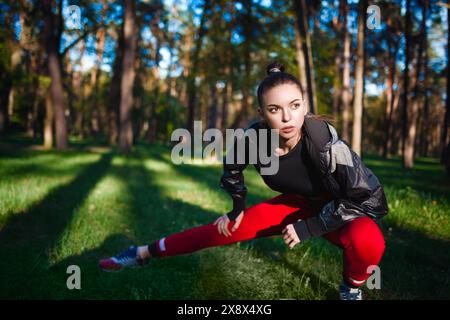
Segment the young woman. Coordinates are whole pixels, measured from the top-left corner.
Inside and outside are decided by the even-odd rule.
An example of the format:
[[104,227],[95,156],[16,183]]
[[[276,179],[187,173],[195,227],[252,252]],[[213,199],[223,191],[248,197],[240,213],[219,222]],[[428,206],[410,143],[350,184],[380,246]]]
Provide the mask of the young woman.
[[[285,72],[283,65],[275,62],[267,67],[267,77],[260,83],[257,93],[259,106],[258,111],[262,120],[251,125],[246,129],[279,129],[279,147],[276,151],[278,158],[278,171],[273,175],[261,175],[268,187],[282,194],[245,209],[247,189],[244,183],[243,171],[248,165],[248,160],[243,164],[224,162],[224,170],[220,186],[229,192],[233,200],[233,209],[213,222],[164,237],[146,246],[132,246],[127,250],[113,257],[99,261],[100,268],[106,271],[117,271],[129,266],[143,265],[151,258],[188,254],[205,248],[229,244],[261,237],[281,235],[285,243],[291,248],[313,236],[322,236],[333,244],[343,249],[343,278],[339,290],[341,299],[362,300],[360,287],[370,275],[368,268],[379,264],[385,248],[384,238],[376,222],[389,211],[384,191],[377,178],[344,141],[340,140],[334,127],[323,117],[308,113],[301,85],[293,75]],[[262,164],[258,160],[254,167],[261,173]],[[248,140],[245,136],[244,144],[248,151]]]

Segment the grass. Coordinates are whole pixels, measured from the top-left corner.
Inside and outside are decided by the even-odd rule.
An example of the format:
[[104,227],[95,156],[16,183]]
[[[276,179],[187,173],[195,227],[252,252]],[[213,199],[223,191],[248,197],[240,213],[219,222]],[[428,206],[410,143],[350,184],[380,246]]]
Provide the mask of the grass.
[[[131,155],[124,156],[106,147],[92,148],[92,142],[72,141],[73,150],[64,152],[39,150],[32,141],[19,136],[5,138],[0,143],[0,298],[39,299],[327,299],[336,299],[342,266],[342,251],[321,238],[311,239],[291,250],[287,249],[280,237],[258,239],[221,247],[209,248],[192,254],[153,260],[148,267],[137,270],[128,270],[115,274],[103,273],[97,269],[98,259],[120,251],[132,243],[145,244],[169,234],[211,222],[231,208],[230,198],[219,186],[221,165],[174,165],[170,160],[170,149],[160,145],[138,144]],[[443,168],[436,159],[418,159],[414,170],[402,170],[399,157],[387,161],[371,155],[363,160],[377,175],[384,186],[391,211],[380,223],[386,239],[386,251],[380,265],[382,282],[382,290],[363,289],[368,299],[450,299],[450,187]],[[249,191],[248,206],[277,195],[266,186],[252,166],[244,172]],[[81,267],[81,290],[67,290],[67,268],[70,264]]]

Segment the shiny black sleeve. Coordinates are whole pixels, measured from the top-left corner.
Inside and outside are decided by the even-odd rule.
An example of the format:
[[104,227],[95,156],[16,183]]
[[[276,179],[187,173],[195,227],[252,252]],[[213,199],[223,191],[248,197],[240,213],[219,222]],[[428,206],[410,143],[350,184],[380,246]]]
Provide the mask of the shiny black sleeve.
[[[247,188],[245,184],[244,176],[243,172],[249,164],[249,140],[245,135],[242,138],[234,137],[233,150],[234,158],[231,164],[226,162],[226,154],[223,158],[223,174],[220,180],[220,187],[226,190],[230,194],[233,201],[233,209],[227,214],[230,220],[234,220],[245,208],[245,205],[247,193]],[[242,151],[238,146],[239,143],[246,147]],[[243,130],[245,132],[251,128],[256,128],[252,125]],[[239,161],[244,163],[238,163],[238,158],[245,161]],[[231,153],[231,150],[227,151]]]

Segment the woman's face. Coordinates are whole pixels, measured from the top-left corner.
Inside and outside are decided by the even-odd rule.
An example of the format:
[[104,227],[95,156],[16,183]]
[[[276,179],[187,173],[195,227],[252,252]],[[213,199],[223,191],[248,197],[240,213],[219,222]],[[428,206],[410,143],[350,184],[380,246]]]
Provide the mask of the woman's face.
[[307,111],[301,92],[297,85],[293,84],[281,84],[266,91],[262,98],[263,106],[257,110],[267,123],[271,129],[279,129],[279,134],[281,138],[288,140],[298,135],[303,124],[305,115]]

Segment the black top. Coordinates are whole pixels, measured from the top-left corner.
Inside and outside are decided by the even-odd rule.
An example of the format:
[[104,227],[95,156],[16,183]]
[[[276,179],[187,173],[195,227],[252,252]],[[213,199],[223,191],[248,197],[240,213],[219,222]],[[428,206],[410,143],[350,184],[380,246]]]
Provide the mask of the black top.
[[[255,167],[268,187],[281,193],[292,194],[308,199],[314,213],[318,213],[321,208],[333,198],[330,193],[323,185],[321,175],[318,168],[319,164],[313,162],[312,158],[309,154],[306,144],[309,137],[304,126],[302,126],[302,138],[288,153],[278,157],[278,171],[272,175],[265,175],[261,174],[261,168],[267,167],[273,165],[273,163],[264,164],[260,162],[259,138],[258,131],[261,129],[268,129],[266,124],[260,122],[249,126],[249,129],[256,129],[257,134],[250,139],[250,135],[239,142],[244,142],[245,146],[245,154],[240,154],[244,150],[237,147],[238,140],[243,138],[235,138],[234,143],[234,160],[231,164],[224,160],[224,173],[221,179],[221,187],[225,188],[232,195],[233,201],[233,210],[227,215],[231,219],[235,219],[245,207],[246,191],[244,180],[243,171],[251,161],[249,161],[250,150],[257,153]],[[325,122],[319,122],[315,128],[314,135],[314,144],[318,146],[325,146],[331,139],[331,134]],[[265,150],[271,150],[271,134],[268,133]],[[263,161],[267,163],[267,157],[272,156],[268,153]]]
[[[282,193],[292,193],[309,199],[314,210],[322,208],[324,204],[331,200],[331,196],[323,185],[320,178],[317,170],[308,154],[304,141],[303,136],[298,143],[286,154],[279,156],[279,165],[277,173],[273,175],[261,175],[261,176],[268,187],[275,191]],[[319,137],[323,145],[327,143],[331,137],[329,133]],[[254,166],[258,171],[261,174],[259,163]],[[327,132],[328,130],[323,131]]]
[[[310,173],[305,163],[307,160],[305,156],[305,152],[303,150],[303,138],[287,153],[279,157],[279,165],[278,172],[273,175],[261,175],[265,183],[273,190],[283,193],[293,193],[306,196],[318,196],[320,192],[320,186],[311,178]],[[258,166],[258,171],[260,171]]]

